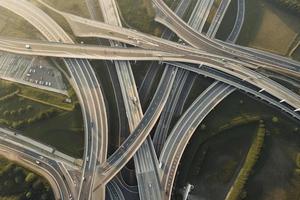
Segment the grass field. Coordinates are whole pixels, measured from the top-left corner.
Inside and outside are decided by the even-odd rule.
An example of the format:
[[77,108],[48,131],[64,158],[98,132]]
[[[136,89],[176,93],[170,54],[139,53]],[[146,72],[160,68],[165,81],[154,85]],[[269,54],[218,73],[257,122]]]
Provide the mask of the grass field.
[[30,100],[45,104],[64,110],[70,111],[74,109],[74,106],[77,101],[76,95],[75,97],[73,93],[72,96],[73,103],[65,103],[65,99],[68,98],[67,96],[60,94],[35,88],[28,86],[20,84],[18,84],[8,81],[4,80],[0,80],[0,86],[3,90],[4,91],[0,92],[0,97],[11,92],[19,90],[18,91],[17,95],[26,99],[30,99]]
[[[293,139],[295,143],[291,143],[290,148],[286,145],[284,145],[282,151],[289,151],[289,156],[295,164],[295,156],[298,151],[299,153],[299,129],[300,125],[297,121],[293,120],[277,110],[265,104],[255,100],[239,92],[235,92],[228,97],[208,115],[201,125],[197,129],[186,149],[180,166],[176,184],[176,191],[179,191],[186,183],[191,181],[192,179],[188,179],[188,173],[192,174],[195,170],[189,168],[195,164],[190,164],[193,159],[202,158],[202,153],[196,153],[205,142],[210,140],[214,143],[217,138],[222,138],[219,143],[227,141],[219,151],[224,152],[229,151],[229,149],[240,143],[238,139],[233,139],[229,136],[221,136],[225,133],[233,133],[239,127],[245,127],[236,132],[242,134],[250,130],[250,124],[261,119],[264,121],[267,129],[266,134],[266,138],[270,138],[270,133],[275,137],[289,138],[288,140],[284,139],[286,144]],[[206,194],[205,197],[212,199],[218,199],[213,196],[208,197],[209,193],[213,195],[222,195],[221,191],[224,191],[224,186],[220,186],[221,181],[217,181],[217,185],[213,186],[213,183],[207,184],[209,182],[203,181],[209,179],[197,179],[207,185],[203,184],[202,190],[197,187],[193,190],[202,191],[202,194]],[[260,186],[254,183],[249,190],[251,190],[253,195],[249,200],[257,199],[255,194],[260,194],[259,188],[268,184],[268,180],[264,179],[263,173],[271,169],[272,161],[268,161],[268,164],[260,174],[258,179],[266,181],[260,181]],[[228,173],[222,175],[227,176],[233,164],[225,162],[228,157],[221,156],[223,160],[220,158],[224,165],[220,165],[208,173],[203,172],[203,178],[215,175],[220,174],[218,170],[224,167],[224,174],[225,172],[225,165],[228,165]],[[209,163],[215,163],[218,161],[209,161],[209,159],[217,159],[209,153],[212,152],[217,151],[214,145],[206,151],[202,151],[206,154],[204,160]],[[277,161],[279,166],[278,170],[281,170],[280,166],[285,162],[285,158]],[[272,193],[273,187],[266,187],[265,193]],[[199,162],[198,166],[201,174],[204,166]],[[297,177],[293,177],[285,182],[293,181]],[[286,173],[294,173],[295,168]],[[276,170],[272,170],[272,175],[275,176]],[[237,152],[241,149],[240,147],[234,148]],[[294,196],[296,187],[292,186]],[[284,187],[285,192],[288,192],[288,187]],[[274,148],[267,151],[273,152]],[[261,159],[266,159],[263,155]],[[274,154],[270,153],[275,157],[276,153]],[[261,200],[266,200],[262,198],[258,198]],[[268,144],[269,139],[266,139]],[[294,182],[297,184],[300,182]]]
[[0,125],[20,130],[23,134],[31,138],[52,146],[65,153],[75,157],[81,157],[83,149],[83,129],[81,112],[79,106],[75,107],[75,102],[74,102],[66,107],[62,101],[66,98],[66,96],[54,94],[37,89],[6,81],[0,80]]
[[124,26],[128,25],[129,26],[146,33],[153,34],[157,36],[161,35],[161,26],[154,21],[155,13],[153,9],[152,4],[150,0],[117,0],[117,2],[121,12],[121,14],[125,21]]
[[49,119],[35,123],[25,128],[21,131],[25,134],[24,135],[42,142],[43,143],[48,144],[65,153],[74,157],[81,158],[83,151],[84,139],[83,132],[82,117],[81,113],[79,109],[75,109],[74,111],[70,112],[61,112],[57,115]]
[[300,25],[298,17],[289,13],[284,10],[277,7],[271,4],[266,1],[256,0],[252,0],[250,1],[246,1],[246,14],[243,29],[239,38],[238,43],[242,45],[256,48],[283,55],[288,55],[289,46],[294,41],[295,37],[300,31]]
[[16,37],[30,39],[37,39],[37,38],[41,39],[42,37],[40,33],[31,25],[23,19],[17,15],[16,15],[10,11],[1,7],[0,8],[0,32],[1,36],[12,37]]
[[90,16],[87,8],[85,0],[74,0],[70,1],[52,0],[44,0],[44,2],[60,10],[60,11],[64,11],[70,13],[87,18]]
[[300,46],[299,46],[292,55],[292,58],[296,60],[300,61]]

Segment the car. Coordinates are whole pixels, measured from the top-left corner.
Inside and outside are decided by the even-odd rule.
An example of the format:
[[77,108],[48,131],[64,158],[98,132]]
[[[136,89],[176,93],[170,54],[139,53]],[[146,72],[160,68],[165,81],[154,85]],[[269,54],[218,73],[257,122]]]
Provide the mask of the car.
[[25,47],[27,49],[31,49],[31,46],[28,44],[26,44]]
[[159,162],[159,168],[162,168],[162,162]]
[[36,162],[35,160],[36,164],[38,164],[39,166],[40,162],[41,161],[36,160]]

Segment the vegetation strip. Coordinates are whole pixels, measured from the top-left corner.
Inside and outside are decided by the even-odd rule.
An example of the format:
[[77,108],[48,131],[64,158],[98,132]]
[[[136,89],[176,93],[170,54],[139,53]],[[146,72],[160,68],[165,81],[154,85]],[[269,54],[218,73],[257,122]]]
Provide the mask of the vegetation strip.
[[245,162],[232,186],[229,191],[225,199],[226,200],[235,200],[239,199],[239,197],[249,176],[251,171],[257,160],[261,151],[264,141],[265,134],[266,130],[264,124],[260,123],[256,136],[248,152]]
[[278,4],[284,8],[298,15],[300,15],[300,0],[269,0],[270,2],[274,2]]
[[59,109],[67,111],[72,111],[74,109],[74,105],[72,108],[69,108],[65,107],[50,103],[46,101],[41,100],[26,96],[27,95],[18,94],[19,97],[23,97],[23,98],[27,99],[40,103],[47,105],[52,106]]
[[13,97],[19,93],[19,90],[17,90],[11,93],[6,95],[7,96],[0,97],[0,102],[7,100]]

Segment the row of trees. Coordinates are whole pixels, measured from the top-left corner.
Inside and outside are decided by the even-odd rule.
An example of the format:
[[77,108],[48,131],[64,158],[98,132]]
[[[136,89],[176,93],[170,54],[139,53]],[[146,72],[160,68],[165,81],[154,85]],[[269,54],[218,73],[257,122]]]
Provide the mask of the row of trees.
[[27,106],[23,108],[23,107],[20,108],[16,110],[9,110],[11,111],[5,110],[3,113],[4,116],[7,117],[11,117],[20,116],[27,112],[32,110],[32,106],[31,105],[27,105]]
[[256,162],[259,157],[264,141],[265,133],[266,132],[264,124],[260,123],[257,133],[251,146],[248,152],[245,162],[232,186],[229,191],[227,195],[225,200],[238,200],[241,195],[244,187],[252,169]]
[[300,0],[270,0],[268,1],[274,2],[280,5],[286,9],[287,9],[292,12],[296,14],[300,15]]
[[35,174],[24,169],[12,163],[8,163],[0,172],[0,195],[1,193],[0,199],[11,199],[26,200],[31,199],[50,200],[54,199],[54,197],[51,189],[47,182],[43,179]]
[[0,119],[0,124],[3,125],[11,127],[15,129],[17,128],[21,128],[27,125],[29,125],[33,123],[38,121],[47,119],[57,114],[58,110],[54,108],[51,108],[49,109],[39,113],[32,117],[24,120],[15,121],[4,119]]
[[0,98],[0,102],[2,102],[14,97],[17,96],[18,92],[19,94],[19,90],[17,90],[9,94],[7,94],[7,95]]

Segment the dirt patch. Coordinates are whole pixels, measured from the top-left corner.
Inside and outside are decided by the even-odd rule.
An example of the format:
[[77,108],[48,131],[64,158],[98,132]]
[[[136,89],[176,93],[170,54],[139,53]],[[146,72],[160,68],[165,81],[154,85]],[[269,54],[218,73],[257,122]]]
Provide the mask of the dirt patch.
[[283,9],[276,6],[266,1],[258,0],[253,0],[249,1],[246,1],[246,8],[245,19],[243,27],[240,35],[238,40],[238,44],[264,50],[282,55],[288,55],[291,45],[296,41],[294,41],[297,35],[300,31],[299,17],[292,14]]
[[[261,24],[256,36],[254,40],[250,42],[249,46],[270,51],[284,55],[288,54],[289,47],[291,42],[293,41],[299,30],[297,32],[297,25],[291,26],[292,21],[289,16],[282,11],[275,7],[267,3],[264,4],[263,14],[261,20]],[[298,27],[299,29],[299,24]]]

